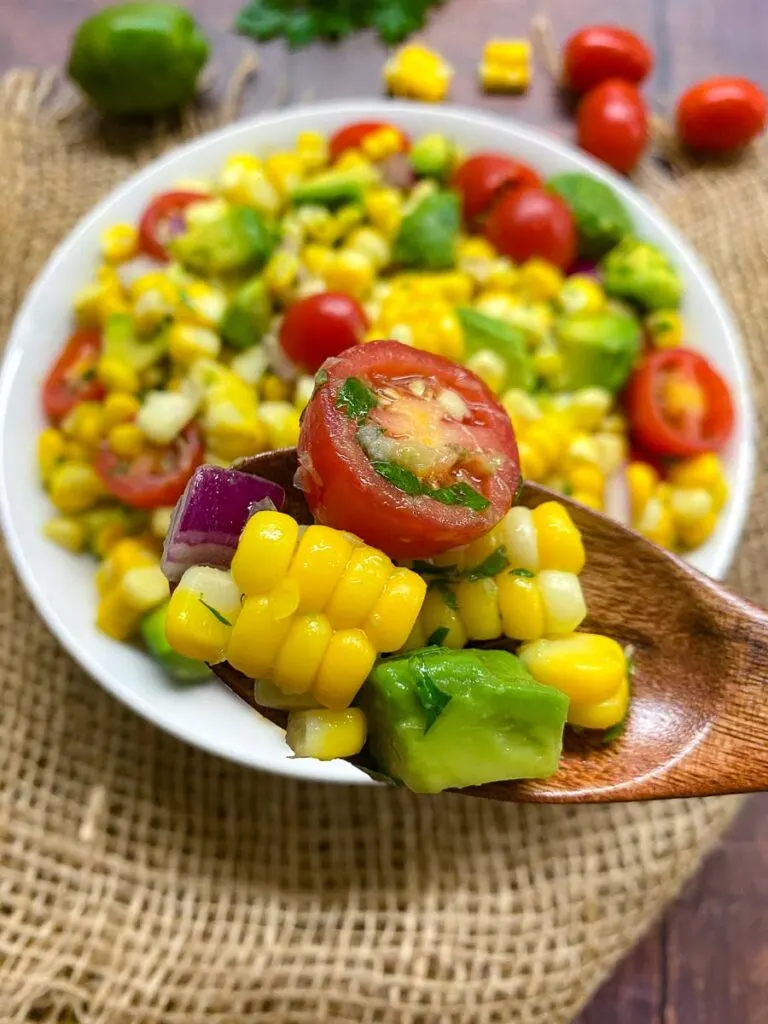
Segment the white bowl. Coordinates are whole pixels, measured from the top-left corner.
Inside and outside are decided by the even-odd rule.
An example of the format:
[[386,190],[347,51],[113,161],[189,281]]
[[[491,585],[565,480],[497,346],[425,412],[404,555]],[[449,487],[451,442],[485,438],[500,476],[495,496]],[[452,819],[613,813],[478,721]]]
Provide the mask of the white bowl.
[[38,392],[44,371],[70,331],[72,294],[92,277],[102,228],[117,221],[135,222],[149,199],[181,178],[211,177],[230,152],[290,148],[297,133],[306,129],[328,133],[348,122],[370,117],[392,121],[413,134],[439,130],[456,139],[468,150],[503,150],[533,165],[546,176],[581,169],[610,184],[628,205],[641,236],[664,246],[685,280],[685,316],[692,345],[704,353],[718,368],[734,390],[737,428],[725,456],[732,497],[711,540],[690,557],[693,564],[713,577],[721,577],[728,568],[744,524],[754,467],[754,418],[745,356],[736,326],[709,273],[666,220],[624,180],[581,153],[537,130],[475,111],[386,102],[358,101],[303,107],[234,124],[173,151],[134,176],[99,204],[74,230],[52,256],[29,293],[16,319],[0,376],[0,513],[9,549],[20,576],[40,614],[71,655],[108,690],[149,720],[190,743],[247,765],[307,779],[366,784],[370,779],[344,760],[326,763],[292,758],[280,730],[258,716],[220,684],[176,688],[150,658],[134,648],[111,641],[94,628],[94,566],[89,560],[67,553],[44,539],[41,530],[52,510],[36,476],[35,439],[43,425]]

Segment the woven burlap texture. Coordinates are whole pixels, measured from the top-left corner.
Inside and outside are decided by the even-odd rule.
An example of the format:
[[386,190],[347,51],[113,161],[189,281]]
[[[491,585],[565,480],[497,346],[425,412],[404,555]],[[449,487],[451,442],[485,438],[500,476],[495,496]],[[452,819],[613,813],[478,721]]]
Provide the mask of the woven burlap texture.
[[[398,791],[316,786],[263,775],[214,759],[157,731],[99,689],[61,650],[34,613],[3,552],[0,568],[0,891],[0,1021],[10,1022],[71,1020],[86,1024],[316,1024],[327,1021],[342,1024],[564,1024],[681,886],[734,815],[738,799],[572,808],[500,805],[451,795],[422,800]],[[62,122],[42,108],[52,82],[24,72],[5,79],[0,97],[0,226],[6,257],[0,284],[0,331],[5,338],[17,305],[53,245],[90,206],[128,173],[175,140],[166,133],[94,135],[93,125],[76,116]],[[768,279],[761,239],[768,237],[767,164],[754,155],[727,172],[690,171],[675,182],[649,171],[644,183],[706,258],[740,319],[751,353],[761,406],[767,403],[766,378],[759,376],[761,335],[768,318]],[[760,489],[733,580],[741,591],[768,602],[763,542],[768,526],[765,487]],[[211,122],[211,116],[180,127],[177,135],[191,134]]]

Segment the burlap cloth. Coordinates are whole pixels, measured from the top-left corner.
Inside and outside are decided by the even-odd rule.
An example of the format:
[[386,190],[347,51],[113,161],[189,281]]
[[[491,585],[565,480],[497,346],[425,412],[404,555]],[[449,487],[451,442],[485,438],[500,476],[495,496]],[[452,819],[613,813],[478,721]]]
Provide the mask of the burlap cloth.
[[[560,1024],[569,1020],[685,881],[737,811],[739,799],[570,808],[499,805],[452,795],[422,800],[398,791],[316,786],[277,778],[227,764],[166,736],[110,698],[67,657],[35,615],[3,552],[0,576],[0,1020],[124,1024],[262,1024],[375,1024]],[[87,119],[56,120],[49,110],[51,80],[17,72],[0,83],[0,235],[4,252],[0,286],[0,336],[5,337],[20,298],[54,245],[80,215],[127,174],[174,140],[164,130],[96,135]],[[642,182],[708,262],[739,318],[750,351],[761,408],[768,403],[763,337],[768,317],[768,277],[763,239],[768,238],[768,154],[754,153],[732,169],[683,173],[675,180],[649,169]],[[731,581],[742,592],[768,604],[766,486],[757,485],[753,513]],[[210,112],[179,126],[175,137],[192,134],[216,118]],[[759,474],[765,484],[765,428]]]

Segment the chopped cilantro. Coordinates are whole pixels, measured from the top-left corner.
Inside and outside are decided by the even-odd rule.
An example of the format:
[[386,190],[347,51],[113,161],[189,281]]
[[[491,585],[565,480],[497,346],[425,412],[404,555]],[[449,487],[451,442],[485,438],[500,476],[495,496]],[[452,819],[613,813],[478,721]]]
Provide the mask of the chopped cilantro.
[[476,566],[464,574],[467,581],[471,582],[482,579],[495,577],[509,566],[509,561],[506,555],[506,548],[502,545],[497,548],[481,562]]
[[489,507],[491,502],[471,486],[463,482],[458,482],[448,487],[425,490],[425,494],[446,505],[458,505],[469,508],[474,511],[482,511]]
[[434,589],[440,594],[444,602],[451,610],[458,611],[458,601],[456,595],[450,586],[447,580],[439,578],[430,580],[429,585],[429,589]]
[[416,654],[407,659],[415,680],[415,694],[426,715],[424,734],[428,733],[444,710],[452,698],[438,687],[432,680],[424,656]]
[[[444,488],[434,488],[424,485],[414,473],[395,462],[387,461],[373,461],[372,465],[376,472],[397,488],[412,496],[426,496],[446,505],[460,505],[476,511],[481,511],[490,506],[490,501],[469,485],[463,482],[459,482]],[[340,400],[337,399],[337,408]]]
[[422,575],[432,575],[453,576],[458,573],[458,565],[437,566],[430,562],[417,559],[413,561],[411,567],[413,571]]
[[626,718],[620,722],[604,731],[601,738],[601,743],[607,745],[619,738],[625,733],[627,724]]
[[511,575],[514,575],[526,578],[533,578],[535,574],[532,572],[524,568],[516,568],[511,571]]
[[394,486],[412,496],[421,495],[424,491],[418,476],[394,462],[376,461],[371,463],[375,471]]
[[434,630],[426,640],[426,646],[441,646],[448,635],[450,631],[448,627],[440,626]]
[[231,626],[233,624],[216,609],[210,605],[199,595],[199,601],[218,621],[227,626]]
[[335,407],[343,411],[348,418],[358,423],[363,423],[370,413],[377,405],[376,396],[362,381],[354,377],[348,377],[340,388],[336,397]]

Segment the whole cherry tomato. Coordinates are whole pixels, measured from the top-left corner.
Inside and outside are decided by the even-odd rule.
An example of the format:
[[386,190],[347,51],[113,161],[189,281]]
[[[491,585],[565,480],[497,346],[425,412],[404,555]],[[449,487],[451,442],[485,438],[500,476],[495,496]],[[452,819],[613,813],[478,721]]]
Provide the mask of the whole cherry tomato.
[[765,129],[768,106],[765,94],[757,85],[745,79],[736,77],[713,77],[691,87],[680,98],[677,110],[677,131],[682,142],[693,149],[718,153],[741,148],[749,143]]
[[80,328],[73,333],[51,367],[44,381],[42,391],[42,404],[47,417],[54,422],[61,421],[80,401],[97,401],[104,397],[104,387],[96,376],[96,367],[101,350],[101,330],[94,328]]
[[336,160],[345,150],[358,148],[366,136],[382,128],[391,128],[400,136],[402,152],[407,152],[410,147],[410,141],[407,135],[398,128],[385,122],[375,121],[365,121],[349,124],[340,129],[331,136],[329,144],[329,151],[332,162]]
[[726,444],[733,430],[734,408],[728,385],[715,369],[699,353],[683,348],[672,348],[652,352],[645,356],[633,373],[627,389],[626,402],[632,439],[637,445],[656,456],[689,457],[709,451],[718,451]]
[[587,26],[578,31],[567,40],[563,54],[563,72],[564,84],[578,92],[586,92],[607,79],[616,78],[638,84],[648,76],[654,64],[652,52],[643,40],[628,30],[608,25]]
[[182,191],[171,191],[157,196],[149,203],[139,223],[139,247],[144,254],[162,262],[169,261],[168,244],[175,235],[183,231],[183,220],[184,212],[190,205],[207,200],[211,197],[201,193]]
[[203,462],[203,445],[200,432],[195,424],[190,424],[170,445],[147,448],[135,457],[127,459],[115,454],[104,441],[96,456],[94,467],[106,490],[124,503],[136,508],[147,509],[174,505],[183,492],[192,474]]
[[500,197],[504,192],[523,185],[541,185],[541,180],[537,173],[526,165],[504,155],[492,153],[478,153],[462,162],[454,173],[453,186],[461,195],[465,222],[469,223],[488,211],[494,201]]
[[583,97],[577,111],[578,144],[583,149],[621,173],[629,173],[635,168],[646,146],[648,139],[648,117],[645,103],[636,86],[618,79],[611,79],[601,83]]
[[537,186],[524,186],[504,195],[490,212],[485,228],[485,235],[499,252],[520,263],[532,257],[541,257],[565,271],[575,260],[577,235],[573,215],[563,200],[557,195]]
[[293,363],[310,373],[315,373],[327,358],[335,356],[361,341],[368,324],[366,315],[361,305],[348,294],[333,292],[323,292],[298,301],[290,307],[283,318],[280,330],[280,343],[283,350]]

